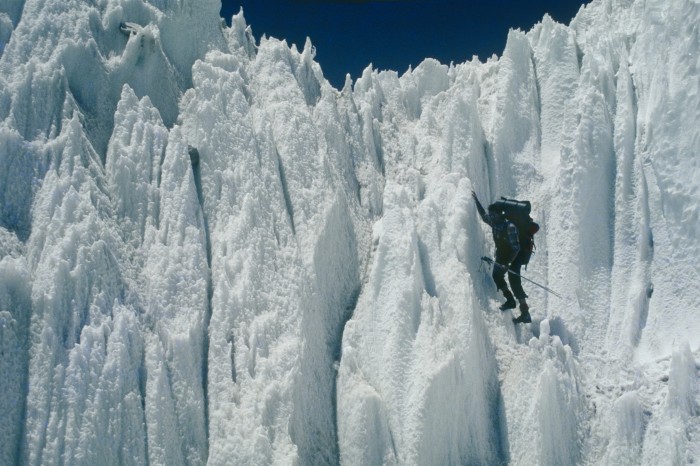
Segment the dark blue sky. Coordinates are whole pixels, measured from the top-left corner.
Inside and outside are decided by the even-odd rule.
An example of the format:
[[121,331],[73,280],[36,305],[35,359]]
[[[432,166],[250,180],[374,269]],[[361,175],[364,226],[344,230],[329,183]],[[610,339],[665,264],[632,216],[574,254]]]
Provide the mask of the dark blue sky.
[[527,31],[547,13],[561,23],[568,24],[582,5],[590,1],[574,0],[344,0],[222,0],[222,15],[228,23],[242,5],[247,23],[252,27],[255,38],[259,41],[262,34],[286,40],[301,49],[308,35],[316,48],[316,61],[320,63],[326,78],[337,88],[342,87],[347,72],[355,80],[370,62],[378,69],[391,69],[403,74],[411,64],[413,68],[428,56],[448,65],[450,61],[461,63],[476,55],[483,61],[494,53],[501,56],[509,28],[518,28]]

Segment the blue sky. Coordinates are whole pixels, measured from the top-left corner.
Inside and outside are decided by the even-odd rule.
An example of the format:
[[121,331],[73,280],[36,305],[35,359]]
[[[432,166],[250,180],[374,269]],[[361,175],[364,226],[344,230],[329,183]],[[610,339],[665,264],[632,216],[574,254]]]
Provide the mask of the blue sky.
[[586,1],[576,0],[499,0],[483,1],[459,0],[222,0],[222,15],[228,22],[241,6],[257,41],[264,34],[286,40],[302,49],[306,36],[310,37],[316,49],[316,61],[320,63],[326,78],[337,88],[342,87],[347,72],[355,80],[370,62],[378,69],[391,69],[403,74],[410,65],[414,67],[427,57],[435,58],[444,63],[462,63],[477,54],[482,61],[494,54],[502,55],[509,27],[527,31],[547,13],[561,23],[568,24]]

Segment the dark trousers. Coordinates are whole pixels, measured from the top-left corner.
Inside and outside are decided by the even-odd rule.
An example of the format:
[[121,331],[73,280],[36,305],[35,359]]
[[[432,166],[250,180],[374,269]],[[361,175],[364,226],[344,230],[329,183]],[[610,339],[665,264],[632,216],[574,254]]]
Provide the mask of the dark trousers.
[[[511,286],[515,298],[519,300],[525,299],[527,296],[523,289],[520,276],[519,276],[521,268],[523,264],[523,258],[520,253],[508,268],[514,273],[508,273],[508,280]],[[492,276],[497,287],[500,290],[508,289],[505,279],[506,269],[501,267],[494,266]],[[503,265],[507,265],[508,256],[497,251],[496,256],[496,263]]]

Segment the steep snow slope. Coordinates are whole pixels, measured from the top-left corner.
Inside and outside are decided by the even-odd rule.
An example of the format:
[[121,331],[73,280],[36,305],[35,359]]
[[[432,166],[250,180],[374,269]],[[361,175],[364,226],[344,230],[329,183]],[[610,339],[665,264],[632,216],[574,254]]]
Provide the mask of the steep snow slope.
[[[684,464],[700,460],[698,371],[700,290],[698,166],[700,107],[698,71],[700,4],[692,0],[595,0],[566,27],[546,17],[529,32],[511,31],[502,58],[447,66],[429,59],[403,75],[367,69],[357,81],[335,91],[323,77],[309,40],[301,50],[273,38],[256,43],[241,13],[228,29],[218,18],[218,2],[116,0],[112,1],[18,0],[0,4],[0,352],[0,464]],[[503,195],[532,199],[539,224],[538,249],[525,275],[567,296],[561,301],[528,283],[534,324],[514,328],[508,315],[496,311],[498,296],[480,257],[491,253],[490,235],[474,211],[471,189],[487,201]]]

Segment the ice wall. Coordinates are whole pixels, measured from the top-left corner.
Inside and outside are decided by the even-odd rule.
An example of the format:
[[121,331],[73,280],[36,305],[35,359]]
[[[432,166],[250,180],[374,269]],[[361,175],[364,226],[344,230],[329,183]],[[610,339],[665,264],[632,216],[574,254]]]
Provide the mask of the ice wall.
[[[241,12],[227,28],[218,17],[218,2],[117,0],[96,2],[28,0],[0,4],[0,352],[0,464],[679,464],[700,461],[697,321],[698,179],[695,153],[700,149],[697,55],[700,11],[697,2],[594,0],[566,27],[546,17],[529,32],[511,31],[502,57],[447,66],[430,59],[401,75],[367,68],[361,77],[336,91],[325,81],[310,39],[301,47],[272,38],[255,39]],[[541,230],[527,276],[565,295],[562,301],[527,283],[534,323],[513,327],[510,314],[497,311],[498,295],[480,257],[491,254],[490,232],[481,223],[470,198],[473,189],[485,203],[501,195],[531,199]]]

